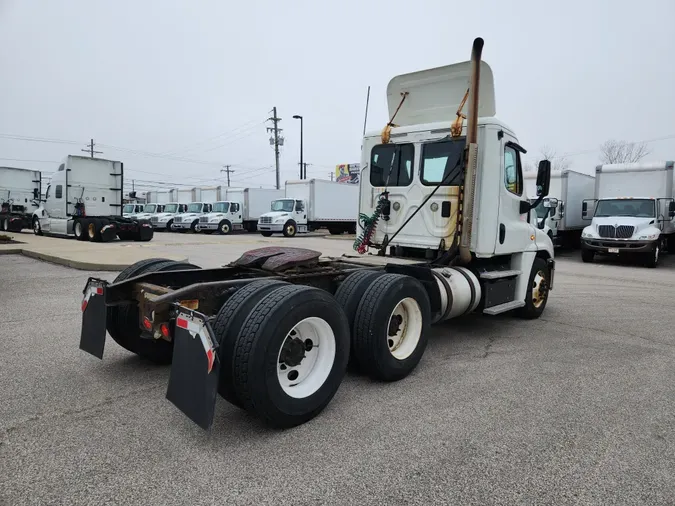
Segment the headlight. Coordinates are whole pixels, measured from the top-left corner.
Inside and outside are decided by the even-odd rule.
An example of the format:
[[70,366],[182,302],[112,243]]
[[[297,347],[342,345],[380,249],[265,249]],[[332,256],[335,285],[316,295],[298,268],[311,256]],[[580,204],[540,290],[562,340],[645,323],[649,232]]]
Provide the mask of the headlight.
[[285,222],[285,218],[281,217],[283,218],[277,218],[274,223],[281,223]]
[[211,223],[215,223],[219,222],[219,218],[212,218],[208,221]]
[[658,234],[654,233],[655,234],[651,234],[639,236],[639,239],[642,240],[653,240],[657,238],[658,236]]
[[157,220],[160,222],[167,222],[168,220],[168,218],[166,217],[161,217]]

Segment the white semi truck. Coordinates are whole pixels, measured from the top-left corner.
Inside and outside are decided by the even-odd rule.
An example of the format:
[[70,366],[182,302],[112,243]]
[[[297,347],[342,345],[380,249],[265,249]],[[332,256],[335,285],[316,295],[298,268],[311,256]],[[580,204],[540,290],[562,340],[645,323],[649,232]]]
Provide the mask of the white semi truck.
[[225,200],[214,203],[212,212],[200,217],[199,221],[198,230],[205,233],[210,233],[217,231],[221,234],[228,234],[232,231],[243,230],[255,233],[260,216],[270,211],[272,201],[284,197],[284,190],[256,188],[228,188],[225,192]]
[[0,167],[0,231],[7,232],[18,232],[25,228],[31,228],[33,211],[38,208],[41,197],[41,172],[36,170],[8,167]]
[[43,201],[32,217],[32,226],[35,234],[40,235],[44,234],[71,237],[86,241],[109,242],[118,237],[123,240],[150,241],[154,235],[150,221],[123,217],[122,213],[123,189],[123,164],[119,161],[68,155],[52,176]]
[[[363,231],[354,247],[362,254],[369,248],[379,253],[366,259],[321,258],[321,252],[297,248],[271,247],[249,251],[230,265],[214,270],[162,259],[149,259],[130,266],[112,282],[91,277],[85,285],[80,348],[101,359],[107,335],[129,351],[159,363],[172,362],[166,398],[205,430],[212,425],[217,394],[275,427],[293,427],[316,417],[329,403],[342,383],[350,357],[359,371],[381,381],[400,381],[417,367],[425,351],[432,324],[474,312],[492,315],[514,310],[523,318],[537,319],[545,309],[554,278],[554,251],[550,239],[529,220],[532,208],[547,196],[550,179],[550,161],[539,162],[538,201],[530,203],[524,188],[521,154],[525,152],[512,129],[495,117],[494,83],[489,65],[481,62],[482,39],[474,40],[472,61],[395,77],[388,86],[389,118],[383,131],[369,134],[363,139],[360,199],[352,214],[359,212]],[[502,319],[500,325],[519,325]]]
[[292,237],[299,233],[306,233],[322,228],[327,228],[331,234],[355,233],[359,193],[358,185],[346,183],[340,183],[317,179],[288,181],[285,185],[285,195],[271,203],[271,210],[260,217],[258,221],[257,229],[263,236],[268,237],[275,233],[281,233],[287,237]]
[[595,186],[595,198],[582,203],[582,214],[585,219],[591,220],[591,224],[584,228],[582,235],[582,261],[591,263],[597,255],[603,255],[642,258],[647,267],[657,267],[661,251],[675,251],[675,206],[673,190],[673,160],[663,162],[643,162],[623,164],[607,164],[596,167]]
[[[539,227],[547,233],[555,246],[570,247],[580,247],[581,232],[588,223],[582,218],[581,203],[585,200],[593,198],[595,187],[595,178],[591,175],[567,169],[567,170],[552,172],[549,195],[539,203],[535,209]],[[528,196],[533,203],[536,199],[536,174],[525,174],[525,185]]]

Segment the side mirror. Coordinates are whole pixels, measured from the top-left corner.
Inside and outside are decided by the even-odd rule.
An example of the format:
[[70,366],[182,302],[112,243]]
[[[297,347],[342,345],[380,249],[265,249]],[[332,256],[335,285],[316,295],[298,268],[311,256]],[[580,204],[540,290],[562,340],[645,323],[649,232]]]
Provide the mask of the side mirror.
[[587,207],[587,202],[583,202],[582,205],[582,217],[585,218],[587,217],[587,213],[588,211]]
[[39,199],[40,197],[39,192],[37,188],[34,188],[33,191],[33,198],[35,199]]
[[559,213],[560,218],[564,218],[565,214],[565,207],[564,202],[559,202],[559,208],[560,206]]
[[551,162],[548,160],[541,160],[538,165],[538,169],[536,182],[537,190],[537,197],[541,196],[545,197],[549,194],[550,184],[551,166]]
[[669,217],[671,218],[675,217],[675,201],[671,201],[669,204],[669,209],[668,214],[669,212]]

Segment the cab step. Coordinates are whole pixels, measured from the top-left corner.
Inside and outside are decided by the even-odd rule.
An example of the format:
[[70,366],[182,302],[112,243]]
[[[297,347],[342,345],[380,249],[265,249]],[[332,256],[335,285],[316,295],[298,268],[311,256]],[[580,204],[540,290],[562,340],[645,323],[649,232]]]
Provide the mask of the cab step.
[[522,274],[522,270],[490,270],[479,273],[481,279],[491,280],[504,278],[518,276]]
[[502,313],[525,306],[525,301],[513,301],[486,308],[482,312],[489,315],[496,315]]

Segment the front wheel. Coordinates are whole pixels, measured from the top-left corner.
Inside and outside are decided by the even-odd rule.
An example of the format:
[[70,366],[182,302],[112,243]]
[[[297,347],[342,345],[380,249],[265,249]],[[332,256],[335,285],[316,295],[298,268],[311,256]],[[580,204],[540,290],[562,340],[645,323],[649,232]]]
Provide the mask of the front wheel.
[[222,235],[227,235],[231,232],[232,228],[232,226],[229,220],[223,220],[219,223],[218,230],[219,234]]
[[39,218],[35,217],[34,216],[32,226],[34,234],[38,236],[42,235],[41,224],[40,226]]
[[263,237],[270,237],[274,234],[271,232],[263,231],[265,232],[260,232]]
[[528,288],[525,299],[525,306],[518,310],[518,315],[525,319],[536,319],[542,314],[546,305],[549,293],[550,279],[550,273],[546,260],[537,256],[534,260],[529,278]]
[[73,229],[74,235],[77,240],[84,241],[88,240],[88,236],[87,229],[89,224],[89,220],[85,219],[79,219],[74,222]]
[[6,217],[2,219],[2,231],[7,232],[9,231],[9,219],[10,218]]
[[296,235],[297,231],[297,227],[295,222],[291,220],[287,222],[284,226],[283,231],[283,235],[286,237],[293,237]]
[[657,244],[652,252],[648,253],[646,259],[646,266],[649,268],[655,268],[658,264],[660,252],[660,246],[661,245]]
[[582,248],[581,255],[582,261],[585,263],[589,263],[593,262],[595,254],[595,252],[591,250],[583,249]]

